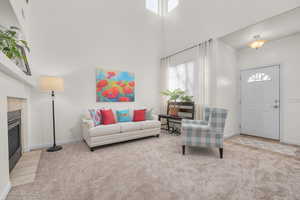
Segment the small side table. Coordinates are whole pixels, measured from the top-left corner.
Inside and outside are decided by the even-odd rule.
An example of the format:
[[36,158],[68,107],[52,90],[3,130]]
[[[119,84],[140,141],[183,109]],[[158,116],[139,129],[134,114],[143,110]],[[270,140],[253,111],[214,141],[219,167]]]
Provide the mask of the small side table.
[[164,130],[168,130],[166,131],[170,132],[170,130],[172,135],[172,133],[180,135],[180,130],[173,128],[171,129],[173,130],[171,130],[170,125],[170,120],[172,120],[171,123],[177,124],[181,124],[181,120],[185,118],[182,117],[170,115],[160,114],[158,116],[158,120],[161,121],[161,119],[165,119],[167,120],[167,124],[162,124],[167,126],[167,128],[166,129],[162,128]]

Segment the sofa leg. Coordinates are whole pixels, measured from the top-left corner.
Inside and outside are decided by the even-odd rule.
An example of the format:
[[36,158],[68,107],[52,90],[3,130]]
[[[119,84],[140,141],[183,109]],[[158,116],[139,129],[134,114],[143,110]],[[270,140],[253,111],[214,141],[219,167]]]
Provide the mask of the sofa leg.
[[160,137],[160,134],[157,134],[156,137]]
[[219,148],[220,157],[222,160],[223,156],[223,148]]
[[182,148],[182,154],[185,155],[185,145],[183,145]]
[[90,151],[93,152],[94,150],[93,146],[92,148],[91,146]]

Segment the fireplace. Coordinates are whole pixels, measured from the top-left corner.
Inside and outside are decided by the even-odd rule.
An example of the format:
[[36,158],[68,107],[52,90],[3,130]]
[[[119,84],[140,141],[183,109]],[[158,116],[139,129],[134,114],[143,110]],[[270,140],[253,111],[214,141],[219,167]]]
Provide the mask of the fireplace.
[[21,129],[21,110],[16,110],[18,111],[14,111],[8,112],[8,138],[9,158],[9,170],[11,171],[15,166],[19,160],[22,154]]

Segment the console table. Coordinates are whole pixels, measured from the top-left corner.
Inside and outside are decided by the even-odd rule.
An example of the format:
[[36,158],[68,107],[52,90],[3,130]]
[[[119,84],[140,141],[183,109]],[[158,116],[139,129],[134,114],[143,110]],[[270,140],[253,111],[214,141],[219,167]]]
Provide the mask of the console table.
[[[170,122],[173,124],[177,124],[181,125],[181,120],[184,119],[194,119],[195,107],[195,106],[194,102],[168,102],[167,109],[167,114],[162,114],[158,115],[159,122],[162,119],[166,119],[167,123],[165,124],[161,124],[167,126],[167,128],[161,128],[168,131],[169,132],[173,133],[180,134],[180,130],[177,130],[173,128],[172,129],[171,131],[170,126]],[[170,108],[176,106],[178,110],[178,114],[176,116],[174,115],[170,115]]]

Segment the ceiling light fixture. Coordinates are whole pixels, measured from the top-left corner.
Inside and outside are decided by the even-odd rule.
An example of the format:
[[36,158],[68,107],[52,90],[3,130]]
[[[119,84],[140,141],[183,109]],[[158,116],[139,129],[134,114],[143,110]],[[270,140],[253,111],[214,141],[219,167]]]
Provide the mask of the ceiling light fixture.
[[267,41],[268,40],[262,40],[260,39],[260,35],[255,35],[257,36],[254,36],[255,41],[251,42],[249,45],[249,47],[256,49],[258,49],[262,47]]

